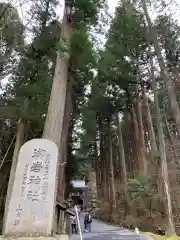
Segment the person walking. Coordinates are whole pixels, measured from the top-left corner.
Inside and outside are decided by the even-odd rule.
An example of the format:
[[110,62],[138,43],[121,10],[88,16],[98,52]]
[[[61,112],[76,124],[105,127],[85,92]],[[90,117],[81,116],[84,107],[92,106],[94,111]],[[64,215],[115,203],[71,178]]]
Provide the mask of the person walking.
[[88,222],[88,226],[89,232],[91,232],[91,228],[92,218],[90,214],[88,214],[88,219],[89,217]]
[[84,228],[85,232],[89,232],[88,231],[90,232],[91,230],[91,226],[92,220],[91,215],[87,212],[85,215],[84,220]]
[[86,213],[84,219],[84,229],[86,233],[88,230],[88,213]]
[[76,220],[76,216],[73,216],[71,219],[71,220],[72,234],[76,234],[77,232],[77,227]]

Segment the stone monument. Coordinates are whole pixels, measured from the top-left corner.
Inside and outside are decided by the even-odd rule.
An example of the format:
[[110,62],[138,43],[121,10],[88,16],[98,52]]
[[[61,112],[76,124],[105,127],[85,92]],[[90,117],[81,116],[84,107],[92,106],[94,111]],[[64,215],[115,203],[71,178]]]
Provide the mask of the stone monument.
[[52,236],[53,226],[54,210],[56,194],[56,184],[58,156],[58,149],[55,143],[49,140],[45,139],[34,139],[27,142],[21,147],[18,159],[18,161],[12,193],[6,217],[4,224],[4,236]]

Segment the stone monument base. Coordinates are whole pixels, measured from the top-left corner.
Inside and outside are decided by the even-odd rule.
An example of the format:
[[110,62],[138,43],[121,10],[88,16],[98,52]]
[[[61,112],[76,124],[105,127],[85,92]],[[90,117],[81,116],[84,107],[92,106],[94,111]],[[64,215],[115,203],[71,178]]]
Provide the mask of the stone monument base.
[[36,237],[12,237],[0,236],[0,240],[69,240],[69,236],[67,235],[55,235],[57,236],[49,237],[38,237],[40,236]]

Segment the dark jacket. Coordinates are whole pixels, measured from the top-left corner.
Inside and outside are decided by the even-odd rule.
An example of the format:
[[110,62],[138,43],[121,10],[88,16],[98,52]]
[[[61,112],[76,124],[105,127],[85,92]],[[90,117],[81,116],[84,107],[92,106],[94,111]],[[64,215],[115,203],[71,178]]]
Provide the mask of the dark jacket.
[[90,214],[86,214],[84,218],[84,222],[85,224],[90,223],[92,222],[92,218],[91,218]]

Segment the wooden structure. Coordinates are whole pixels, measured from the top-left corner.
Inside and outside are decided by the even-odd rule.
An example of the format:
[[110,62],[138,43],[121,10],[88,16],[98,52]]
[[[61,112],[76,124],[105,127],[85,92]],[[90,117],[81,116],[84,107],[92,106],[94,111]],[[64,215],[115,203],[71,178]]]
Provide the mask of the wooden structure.
[[59,235],[63,234],[67,234],[70,235],[71,233],[71,229],[70,216],[75,216],[75,213],[68,209],[68,202],[65,202],[64,200],[63,204],[57,201],[56,202],[55,210],[54,225],[54,233]]
[[81,205],[79,206],[84,207],[86,204],[86,196],[87,188],[86,181],[82,180],[73,180],[75,181],[71,181],[71,182],[73,188],[71,194],[71,196],[70,196],[74,205]]

